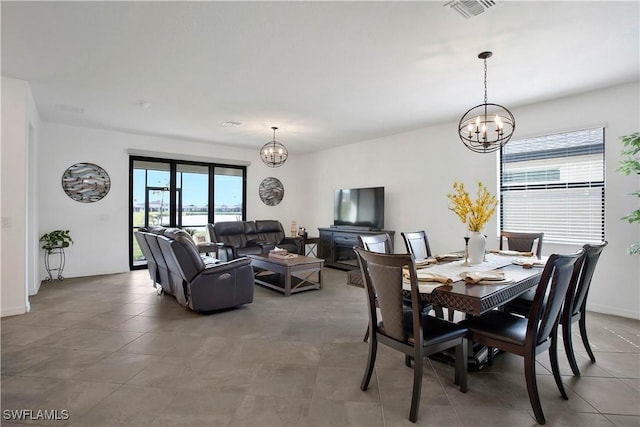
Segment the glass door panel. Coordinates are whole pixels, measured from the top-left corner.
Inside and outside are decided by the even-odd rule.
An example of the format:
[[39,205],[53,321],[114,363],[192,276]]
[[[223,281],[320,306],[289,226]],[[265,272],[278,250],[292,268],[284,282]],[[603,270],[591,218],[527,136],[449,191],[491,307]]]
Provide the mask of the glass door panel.
[[178,189],[177,205],[178,227],[183,228],[193,236],[196,241],[203,242],[207,240],[207,230],[206,226],[209,221],[209,166],[202,165],[182,164],[177,164],[176,170],[177,174],[176,185]]
[[243,221],[244,193],[243,189],[244,181],[244,173],[243,169],[230,168],[226,167],[214,167],[214,222],[233,221]]
[[148,226],[161,226],[168,227],[171,225],[170,216],[170,192],[168,188],[158,187],[148,187],[147,192],[148,208],[145,212],[145,223]]
[[146,260],[133,233],[143,227],[165,223],[169,220],[169,198],[167,193],[170,183],[170,163],[134,160],[132,164],[132,179],[131,186],[132,190],[131,213],[132,234],[131,261],[131,266],[146,266]]

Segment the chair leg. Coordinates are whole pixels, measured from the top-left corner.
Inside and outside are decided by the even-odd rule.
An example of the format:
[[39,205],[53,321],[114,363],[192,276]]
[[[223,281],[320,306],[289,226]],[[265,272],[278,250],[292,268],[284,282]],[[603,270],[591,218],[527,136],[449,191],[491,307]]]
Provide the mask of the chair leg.
[[487,358],[487,366],[493,366],[494,348],[489,346],[486,348],[488,349]]
[[413,359],[411,355],[406,354],[405,357],[405,364],[407,367],[411,367],[411,363]]
[[367,342],[369,338],[370,332],[370,328],[368,324],[367,328],[364,338],[363,337],[363,342]]
[[376,337],[372,336],[369,343],[369,351],[367,364],[364,376],[360,387],[362,391],[365,391],[368,387],[373,371],[375,364],[376,357],[377,351],[377,342]]
[[409,420],[414,423],[416,422],[419,409],[420,401],[423,376],[423,368],[422,357],[420,354],[420,361],[416,356],[414,366],[414,373],[413,386],[411,406]]
[[579,377],[581,375],[576,361],[573,347],[571,329],[571,323],[572,323],[570,319],[563,319],[562,330],[564,347],[569,363],[571,369],[574,375]]
[[527,387],[527,389],[531,405],[538,423],[542,425],[546,423],[538,393],[535,371],[535,355],[525,355],[524,360],[525,376]]
[[455,369],[454,384],[459,385],[461,392],[466,393],[468,389],[467,384],[468,356],[468,344],[467,339],[463,338],[461,343],[456,347],[456,364]]
[[581,310],[581,316],[579,322],[579,328],[582,340],[586,350],[592,362],[595,363],[596,359],[593,353],[588,340],[586,326],[586,314],[585,310]]
[[558,338],[557,337],[557,330],[554,332],[552,332],[552,338],[551,345],[549,349],[549,356],[552,369],[553,376],[557,386],[563,399],[568,400],[568,396],[564,387],[560,373],[558,362],[557,347]]

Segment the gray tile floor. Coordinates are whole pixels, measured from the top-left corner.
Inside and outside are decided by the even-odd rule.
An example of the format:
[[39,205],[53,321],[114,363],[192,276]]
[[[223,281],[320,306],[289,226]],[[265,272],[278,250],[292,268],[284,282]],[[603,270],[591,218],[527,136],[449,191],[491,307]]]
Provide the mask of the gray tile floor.
[[[359,390],[368,348],[362,340],[367,324],[364,290],[346,284],[346,273],[326,268],[324,290],[300,293],[287,298],[269,289],[257,287],[254,304],[210,315],[197,314],[180,307],[172,297],[156,295],[146,271],[73,279],[43,284],[39,294],[31,298],[31,313],[1,319],[2,425],[145,426],[407,426],[413,373],[400,354],[381,345],[377,366],[368,391]],[[598,362],[591,365],[576,333],[577,356],[583,377],[573,378],[563,353],[559,354],[569,401],[562,400],[555,386],[546,353],[539,357],[538,382],[548,426],[640,426],[640,321],[589,312],[588,329]],[[521,358],[506,354],[497,358],[493,367],[469,374],[469,393],[463,394],[453,385],[453,367],[426,359],[421,407],[417,426],[527,426],[536,425],[527,395]],[[32,418],[38,418],[38,410],[68,410],[69,420],[10,420],[10,410],[32,410]]]

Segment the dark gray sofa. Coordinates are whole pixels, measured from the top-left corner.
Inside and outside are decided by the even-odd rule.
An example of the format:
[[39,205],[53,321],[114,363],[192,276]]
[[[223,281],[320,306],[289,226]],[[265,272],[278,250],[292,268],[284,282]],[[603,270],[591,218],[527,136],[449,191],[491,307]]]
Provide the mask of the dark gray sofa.
[[253,270],[249,258],[241,258],[226,262],[214,258],[201,256],[195,243],[186,231],[174,228],[154,227],[147,230],[138,230],[136,238],[140,241],[141,237],[147,241],[150,253],[144,255],[151,257],[156,267],[156,277],[155,282],[160,284],[163,292],[174,296],[180,304],[198,312],[204,312],[228,308],[253,302],[254,282]]
[[218,251],[218,259],[229,260],[248,255],[265,253],[277,246],[286,249],[291,253],[302,254],[302,239],[298,237],[287,237],[280,222],[276,220],[256,220],[249,221],[218,222],[214,224],[208,224],[209,235],[212,242],[219,244]]

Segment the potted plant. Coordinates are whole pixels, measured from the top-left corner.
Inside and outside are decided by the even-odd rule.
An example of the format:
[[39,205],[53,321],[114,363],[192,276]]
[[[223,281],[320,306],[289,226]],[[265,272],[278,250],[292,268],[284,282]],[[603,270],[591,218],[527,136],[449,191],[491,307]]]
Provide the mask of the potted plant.
[[65,248],[70,246],[73,242],[69,230],[56,230],[46,233],[40,237],[40,242],[42,242],[42,249],[49,253],[56,248]]
[[[640,132],[635,132],[621,137],[620,140],[624,147],[621,153],[623,157],[620,161],[618,171],[619,171],[626,175],[636,174],[636,175],[640,174]],[[636,222],[640,222],[640,209],[636,209],[620,219],[626,220],[630,223]],[[640,254],[640,242],[634,242],[627,250],[628,254]],[[636,191],[630,194],[640,198],[640,191]]]
[[[57,276],[58,280],[63,280],[62,272],[63,272],[65,264],[65,255],[64,248],[69,247],[73,242],[69,230],[55,230],[40,236],[41,247],[45,250],[45,255],[44,259],[47,276],[45,280],[49,282],[53,280],[53,273],[57,271]],[[56,268],[52,267],[50,257],[55,254],[58,254],[58,264]]]

